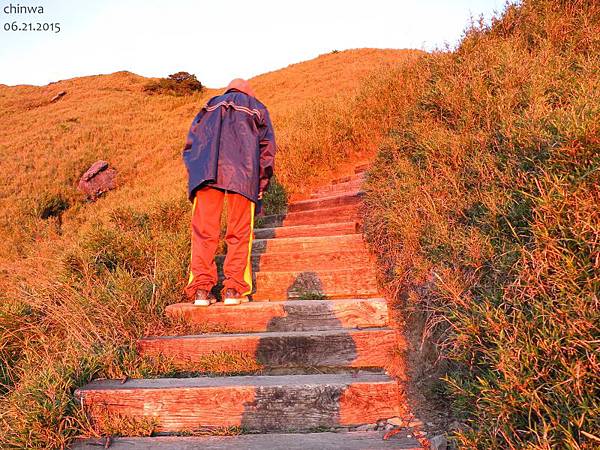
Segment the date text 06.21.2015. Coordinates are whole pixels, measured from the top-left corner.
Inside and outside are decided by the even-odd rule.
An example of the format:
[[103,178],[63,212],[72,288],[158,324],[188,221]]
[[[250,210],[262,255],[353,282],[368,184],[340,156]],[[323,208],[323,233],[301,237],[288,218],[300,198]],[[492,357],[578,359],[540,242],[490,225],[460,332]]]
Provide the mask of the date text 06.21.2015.
[[60,23],[56,22],[22,22],[15,21],[11,22],[7,22],[3,24],[3,31],[35,31],[52,32],[57,33],[61,31]]

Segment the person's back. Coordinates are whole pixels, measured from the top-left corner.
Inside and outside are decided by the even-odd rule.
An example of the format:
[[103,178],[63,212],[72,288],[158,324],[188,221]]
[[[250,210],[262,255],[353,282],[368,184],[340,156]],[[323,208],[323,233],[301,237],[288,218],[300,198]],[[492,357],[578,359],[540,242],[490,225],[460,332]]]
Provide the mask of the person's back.
[[243,195],[253,202],[257,202],[259,194],[265,190],[272,175],[275,151],[274,133],[267,108],[257,99],[241,90],[245,87],[234,80],[229,86],[224,94],[211,98],[198,114],[192,124],[184,152],[184,157],[189,175],[188,194],[192,200],[194,190],[204,183],[209,183],[213,186],[236,192]]
[[227,253],[224,264],[225,279],[223,296],[225,304],[237,304],[248,300],[248,296],[252,291],[251,254],[255,203],[261,204],[263,194],[273,174],[274,158],[276,148],[273,129],[267,108],[256,99],[248,83],[237,78],[230,83],[224,94],[211,98],[193,120],[183,153],[183,157],[188,171],[188,197],[193,202],[192,225],[192,247],[190,276],[184,293],[197,305],[208,306],[216,300],[210,291],[218,281],[214,256],[218,242],[220,218],[224,196],[228,195]]

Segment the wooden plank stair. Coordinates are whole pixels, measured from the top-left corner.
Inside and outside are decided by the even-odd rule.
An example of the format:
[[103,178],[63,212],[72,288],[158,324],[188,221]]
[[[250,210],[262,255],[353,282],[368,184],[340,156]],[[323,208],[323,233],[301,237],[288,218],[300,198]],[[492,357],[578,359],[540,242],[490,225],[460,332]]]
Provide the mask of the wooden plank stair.
[[288,252],[313,251],[334,251],[347,250],[366,251],[361,235],[357,234],[347,234],[336,236],[325,236],[295,237],[272,239],[257,239],[253,241],[253,254],[275,253]]
[[[260,218],[255,231],[252,259],[256,289],[251,302],[236,306],[195,307],[187,302],[166,307],[166,315],[215,331],[207,334],[180,336],[148,336],[138,340],[137,351],[149,357],[163,357],[192,367],[211,355],[237,353],[257,361],[263,372],[237,376],[111,380],[95,380],[77,390],[76,394],[92,421],[112,415],[153,421],[156,433],[192,432],[199,429],[238,426],[247,431],[262,433],[232,436],[117,438],[110,448],[244,448],[253,449],[422,448],[416,440],[407,438],[384,441],[380,432],[350,431],[355,427],[407,413],[401,385],[382,371],[399,355],[404,343],[397,331],[389,327],[387,304],[378,292],[374,263],[363,243],[358,218],[365,164],[356,167],[354,175],[341,178],[314,192],[310,199],[291,203],[286,214]],[[94,440],[79,440],[74,448],[90,448]],[[269,372],[265,369],[287,370],[284,375]],[[316,429],[339,432],[312,432]]]
[[160,355],[186,362],[197,362],[214,352],[239,352],[256,359],[259,363],[268,368],[291,367],[353,367],[362,368],[386,366],[397,345],[398,331],[387,328],[373,328],[361,330],[337,328],[325,331],[290,331],[235,334],[212,334],[185,336],[160,336],[143,338],[138,341],[138,351],[147,355]]
[[[255,272],[265,271],[265,272],[310,271],[328,269],[337,269],[344,267],[369,266],[373,261],[372,257],[368,253],[344,248],[344,249],[336,251],[329,250],[325,251],[311,249],[307,251],[271,252],[260,254],[254,254],[251,258],[253,270]],[[224,256],[217,256],[217,264],[222,267],[220,263],[224,261]]]
[[254,301],[269,301],[283,299],[339,298],[347,298],[356,295],[363,297],[373,297],[379,295],[374,267],[370,266],[354,267],[346,269],[332,269],[308,271],[273,272],[256,272],[256,285],[260,287],[253,296]]
[[314,225],[307,225],[285,226],[270,228],[255,228],[255,239],[266,239],[290,237],[325,236],[335,236],[358,233],[360,230],[357,222],[353,221],[347,222],[329,223]]
[[[370,431],[358,432],[289,433],[248,434],[236,436],[210,436],[176,437],[171,436],[132,438],[123,437],[115,438],[110,441],[110,450],[144,449],[149,450],[281,450],[305,450],[309,449],[328,450],[359,450],[372,449],[419,450],[423,447],[413,438],[408,438],[384,440],[384,432]],[[73,446],[73,450],[97,450],[106,446],[106,439],[91,439],[78,442]]]
[[388,323],[388,314],[386,301],[382,298],[369,298],[365,299],[309,300],[282,301],[262,303],[254,302],[243,304],[238,307],[231,307],[217,304],[207,308],[199,308],[187,303],[169,305],[166,309],[166,314],[175,318],[180,317],[189,322],[200,325],[210,324],[217,329],[229,332],[298,331],[308,331],[331,330],[342,328],[354,328],[385,327]]
[[360,191],[360,189],[365,180],[363,172],[358,174],[333,180],[331,184],[320,187],[310,194],[310,199],[317,199],[330,196],[344,194],[354,194]]
[[289,431],[308,430],[321,427],[349,426],[375,422],[379,419],[401,415],[399,384],[385,374],[364,372],[356,374],[340,374],[243,376],[141,379],[130,379],[124,383],[119,380],[96,380],[78,390],[78,395],[93,420],[107,414],[124,412],[133,417],[147,416],[156,421],[156,430],[166,432],[181,432],[206,427],[223,427],[240,426],[252,431]]
[[294,212],[311,210],[328,208],[329,207],[336,207],[360,204],[363,192],[353,192],[351,193],[342,193],[338,195],[333,195],[315,199],[309,199],[295,202],[289,205],[288,212]]
[[280,226],[313,225],[317,225],[325,223],[335,223],[353,221],[358,220],[358,204],[352,204],[322,209],[317,209],[292,212],[285,214],[266,216],[260,219],[261,225],[269,228]]

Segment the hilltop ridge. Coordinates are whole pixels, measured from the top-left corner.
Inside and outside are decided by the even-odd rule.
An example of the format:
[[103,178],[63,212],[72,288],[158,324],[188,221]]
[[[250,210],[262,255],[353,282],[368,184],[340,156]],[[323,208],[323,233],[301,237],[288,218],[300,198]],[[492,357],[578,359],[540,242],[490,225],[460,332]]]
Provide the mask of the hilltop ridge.
[[[22,245],[30,240],[27,236],[39,234],[40,223],[30,213],[37,208],[41,198],[59,196],[78,207],[69,209],[63,216],[63,232],[69,228],[70,219],[80,212],[85,215],[89,206],[77,202],[76,179],[97,159],[109,160],[119,171],[119,189],[111,194],[110,202],[99,201],[93,209],[100,217],[115,204],[129,205],[134,208],[144,208],[149,200],[158,201],[179,197],[185,190],[185,170],[180,160],[180,154],[190,122],[203,102],[223,89],[206,88],[202,93],[181,97],[162,95],[145,95],[142,87],[152,79],[126,71],[119,71],[111,74],[86,76],[57,81],[44,86],[21,85],[0,87],[0,110],[4,113],[0,119],[0,172],[13,174],[5,182],[5,194],[0,200],[0,226],[7,238],[0,246],[0,255],[24,254]],[[409,50],[356,49],[327,54],[252,78],[251,82],[258,96],[269,108],[278,137],[278,145],[285,152],[289,127],[295,126],[292,120],[285,119],[306,104],[316,100],[322,101],[340,94],[346,94],[360,84],[360,80],[378,66],[400,64],[420,52]],[[58,103],[49,102],[60,90],[68,92]],[[23,220],[31,224],[34,231],[16,224]],[[279,174],[286,169],[279,164]]]

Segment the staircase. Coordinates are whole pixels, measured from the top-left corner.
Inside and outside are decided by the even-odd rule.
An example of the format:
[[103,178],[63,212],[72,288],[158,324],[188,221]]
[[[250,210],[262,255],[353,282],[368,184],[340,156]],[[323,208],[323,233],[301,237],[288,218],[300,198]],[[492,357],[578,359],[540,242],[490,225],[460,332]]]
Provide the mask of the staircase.
[[[387,304],[378,292],[373,261],[363,243],[358,221],[358,210],[361,200],[360,187],[366,166],[356,166],[354,175],[338,180],[313,192],[308,200],[290,203],[287,214],[264,217],[255,232],[252,259],[257,290],[252,302],[235,307],[218,304],[205,308],[183,303],[167,306],[166,314],[200,325],[208,324],[221,332],[184,336],[147,336],[138,341],[138,352],[147,355],[160,355],[192,365],[215,353],[239,352],[257,360],[264,369],[257,375],[211,377],[110,380],[96,380],[77,390],[76,395],[93,421],[105,414],[151,421],[160,436],[144,438],[116,438],[110,441],[110,448],[141,448],[174,449],[197,448],[232,449],[347,449],[428,448],[425,438],[417,440],[409,434],[389,432],[391,426],[385,419],[405,417],[408,413],[401,383],[387,374],[385,369],[401,367],[398,361],[402,338],[395,329],[389,328]],[[225,427],[241,427],[245,433],[233,436],[184,436],[200,429],[221,429]],[[73,448],[85,449],[104,444],[104,440],[87,439],[76,442]],[[392,438],[383,440],[386,429]]]

